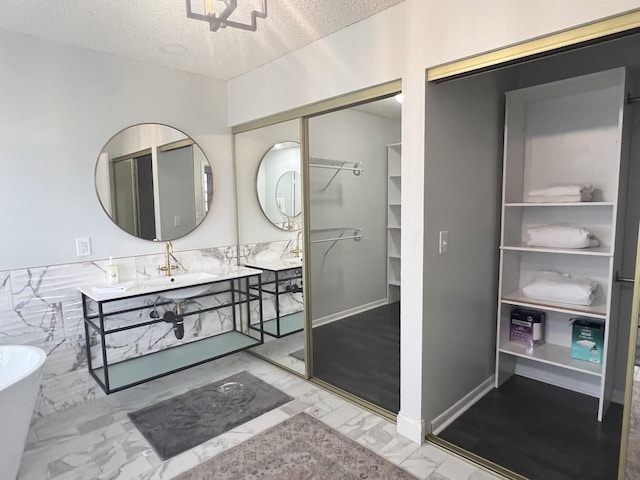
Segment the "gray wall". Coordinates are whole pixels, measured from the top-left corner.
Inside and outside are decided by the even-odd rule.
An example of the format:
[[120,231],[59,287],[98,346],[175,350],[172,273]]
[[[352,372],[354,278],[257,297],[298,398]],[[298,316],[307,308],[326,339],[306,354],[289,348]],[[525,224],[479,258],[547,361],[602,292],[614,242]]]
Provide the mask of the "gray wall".
[[[504,107],[503,92],[512,83],[513,75],[499,72],[441,84],[426,84],[425,202],[425,224],[424,345],[425,359],[423,374],[425,420],[432,420],[494,373],[500,214],[499,210],[501,182]],[[448,253],[439,254],[439,231],[449,231]]]
[[[386,247],[387,145],[400,141],[400,124],[385,118],[351,110],[341,110],[309,119],[309,157],[362,162],[364,171],[359,177],[348,171],[340,171],[325,190],[325,186],[336,171],[320,168],[309,168],[311,241],[338,236],[342,231],[318,232],[313,231],[332,227],[360,227],[364,238],[358,242],[347,240],[338,242],[326,253],[332,243],[318,243],[312,245],[311,259],[312,317],[315,320],[386,298]],[[346,230],[344,236],[352,235],[353,231]]]

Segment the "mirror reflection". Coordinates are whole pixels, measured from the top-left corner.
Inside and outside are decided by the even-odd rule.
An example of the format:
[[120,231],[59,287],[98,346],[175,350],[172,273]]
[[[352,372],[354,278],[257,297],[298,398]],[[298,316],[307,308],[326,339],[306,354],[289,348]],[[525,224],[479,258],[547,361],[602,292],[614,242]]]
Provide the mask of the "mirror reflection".
[[258,170],[256,187],[259,203],[264,214],[273,225],[284,230],[297,230],[301,228],[300,218],[296,218],[301,214],[300,153],[300,147],[298,142],[289,141],[274,144],[263,157]]
[[252,352],[301,375],[306,374],[305,353],[305,319],[303,277],[304,259],[302,226],[303,222],[301,162],[299,145],[301,127],[299,118],[235,134],[235,163],[239,241],[238,260],[240,264],[262,270],[263,324],[252,323],[249,334],[265,339],[263,344],[253,348]]
[[98,157],[95,173],[96,192],[104,210],[116,225],[126,232],[141,239],[167,241],[179,238],[191,232],[202,222],[210,208],[213,195],[213,179],[211,167],[201,148],[186,134],[172,127],[160,124],[139,124],[127,128],[114,135],[103,148]]

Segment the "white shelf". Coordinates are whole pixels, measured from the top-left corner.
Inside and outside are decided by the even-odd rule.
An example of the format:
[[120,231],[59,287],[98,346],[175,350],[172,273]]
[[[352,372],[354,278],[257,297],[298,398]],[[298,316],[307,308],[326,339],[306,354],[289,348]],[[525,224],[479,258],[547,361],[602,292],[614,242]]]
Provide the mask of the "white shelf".
[[598,376],[602,376],[602,365],[579,360],[571,358],[571,348],[547,343],[542,345],[533,347],[513,342],[506,342],[500,346],[499,352],[511,355],[524,358],[567,369],[591,375]]
[[565,203],[547,203],[525,202],[520,202],[518,203],[505,203],[504,206],[508,208],[509,207],[604,207],[612,207],[616,204],[613,202],[587,202]]
[[534,247],[523,244],[518,245],[507,245],[500,247],[503,250],[528,252],[551,253],[558,254],[577,255],[596,256],[611,257],[613,254],[609,247],[601,247],[578,249],[555,248],[547,247]]
[[595,303],[588,306],[574,305],[550,302],[544,302],[531,299],[525,296],[520,292],[512,292],[502,297],[501,302],[507,304],[564,313],[572,315],[587,316],[598,319],[606,319],[606,304],[602,303]]
[[401,144],[388,145],[387,152],[387,266],[387,299],[388,303],[397,302],[400,298],[400,291],[401,255],[400,251],[401,239]]

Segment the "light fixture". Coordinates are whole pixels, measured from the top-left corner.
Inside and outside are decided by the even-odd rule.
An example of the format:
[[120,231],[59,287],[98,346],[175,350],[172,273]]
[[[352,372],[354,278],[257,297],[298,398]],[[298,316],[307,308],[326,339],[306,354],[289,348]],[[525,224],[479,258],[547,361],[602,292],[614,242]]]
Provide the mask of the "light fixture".
[[246,24],[229,20],[229,18],[237,8],[237,0],[217,0],[224,3],[225,7],[219,15],[212,8],[213,0],[199,0],[204,2],[204,13],[199,13],[192,9],[192,0],[186,0],[187,17],[208,22],[210,25],[210,30],[214,32],[221,28],[232,27],[255,32],[257,28],[257,18],[267,18],[267,0],[262,0],[262,11],[253,10],[251,13],[251,24]]

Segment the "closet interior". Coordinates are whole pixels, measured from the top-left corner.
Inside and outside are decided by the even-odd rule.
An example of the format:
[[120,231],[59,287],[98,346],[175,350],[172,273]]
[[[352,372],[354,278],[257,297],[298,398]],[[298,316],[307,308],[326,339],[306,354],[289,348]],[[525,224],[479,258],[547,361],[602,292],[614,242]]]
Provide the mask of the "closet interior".
[[310,273],[312,368],[310,373],[313,378],[392,416],[398,414],[400,399],[400,216],[401,200],[400,151],[400,103],[392,96],[381,98],[310,117],[308,121],[309,161],[309,207],[306,213],[309,223],[309,254],[305,257]]
[[[473,293],[476,309],[467,313],[475,322],[445,316],[445,320],[434,319],[435,331],[441,329],[453,338],[453,329],[465,329],[475,341],[458,340],[445,368],[454,379],[448,398],[441,393],[431,428],[438,439],[526,478],[596,479],[617,477],[628,348],[632,287],[620,279],[633,278],[640,196],[638,182],[640,146],[640,113],[634,111],[633,95],[640,93],[640,64],[635,53],[640,47],[640,38],[636,35],[461,79],[427,85],[427,125],[445,114],[449,118],[427,135],[425,172],[428,180],[430,155],[440,154],[458,169],[458,189],[477,188],[480,180],[463,171],[458,143],[463,137],[475,154],[466,161],[493,169],[494,179],[485,177],[485,185],[500,196],[467,208],[487,211],[483,227],[470,223],[447,229],[447,219],[439,219],[433,230],[449,230],[449,252],[436,263],[433,275],[448,268],[443,277],[466,274],[454,257],[460,249],[476,244],[479,252],[494,244],[493,267],[483,271],[493,288],[493,301],[480,287]],[[469,275],[477,274],[479,268],[469,265]],[[455,135],[444,130],[458,124]]]

